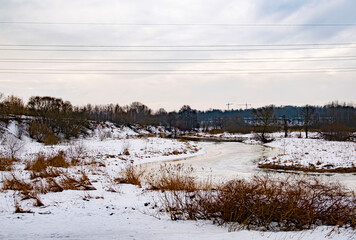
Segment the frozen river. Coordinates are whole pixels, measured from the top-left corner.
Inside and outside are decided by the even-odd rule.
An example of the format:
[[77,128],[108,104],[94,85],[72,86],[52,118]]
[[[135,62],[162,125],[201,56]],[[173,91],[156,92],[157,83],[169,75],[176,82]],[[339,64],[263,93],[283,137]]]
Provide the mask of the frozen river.
[[[259,145],[254,145],[235,142],[223,142],[219,143],[207,142],[201,142],[200,145],[205,149],[206,153],[195,157],[169,162],[171,164],[182,164],[193,167],[198,177],[203,178],[211,177],[216,182],[229,180],[236,178],[247,178],[268,172],[275,176],[283,176],[288,173],[281,171],[259,169],[257,166],[258,161],[263,158],[283,153],[282,150],[273,148],[266,147]],[[311,175],[320,177],[325,181],[338,181],[350,188],[356,190],[356,174],[341,174],[337,173],[333,174],[318,174],[309,174]],[[146,168],[154,171],[158,169],[163,162],[154,162],[142,165]],[[292,173],[305,174],[301,172],[294,172]]]

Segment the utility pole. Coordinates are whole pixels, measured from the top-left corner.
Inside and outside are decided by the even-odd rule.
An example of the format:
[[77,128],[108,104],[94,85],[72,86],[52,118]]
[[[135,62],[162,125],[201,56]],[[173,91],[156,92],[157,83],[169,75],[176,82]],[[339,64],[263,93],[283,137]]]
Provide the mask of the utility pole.
[[230,105],[233,105],[233,103],[232,103],[228,103],[226,104],[228,108],[229,111]]
[[245,103],[239,103],[241,104],[237,104],[235,105],[245,106],[246,108],[247,110],[250,105],[251,107],[251,104]]

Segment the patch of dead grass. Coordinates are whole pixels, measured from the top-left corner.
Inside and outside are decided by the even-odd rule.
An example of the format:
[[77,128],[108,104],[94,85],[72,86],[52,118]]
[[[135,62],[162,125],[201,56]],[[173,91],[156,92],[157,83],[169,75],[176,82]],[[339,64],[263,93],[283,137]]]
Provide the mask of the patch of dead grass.
[[154,171],[150,176],[146,176],[145,180],[150,187],[151,190],[182,190],[190,192],[197,190],[200,186],[197,182],[194,176],[194,169],[190,166],[186,166],[183,164],[161,164],[158,171]]
[[137,185],[137,186],[141,187],[141,179],[145,173],[145,172],[146,171],[141,168],[130,165],[121,173],[122,177],[117,178],[116,177],[115,182],[122,183]]
[[316,178],[294,177],[290,177],[286,179],[273,179],[268,175],[260,177],[255,177],[250,180],[243,179],[230,181],[229,183],[219,185],[215,190],[177,191],[165,191],[162,196],[162,202],[165,209],[170,215],[173,220],[184,219],[207,219],[219,224],[231,224],[230,230],[243,229],[249,229],[279,231],[287,231],[311,229],[320,225],[351,227],[355,230],[356,224],[356,196],[354,192],[348,191],[338,184],[326,184],[321,182]]
[[[349,168],[344,167],[326,168],[322,166],[320,166],[322,164],[320,162],[315,165],[319,166],[318,168],[313,164],[311,164],[308,166],[309,167],[297,164],[289,165],[284,165],[276,163],[259,163],[258,166],[259,168],[268,169],[280,170],[289,171],[297,171],[308,172],[329,173],[356,173],[356,168],[355,166],[347,167]],[[329,166],[331,165],[326,165]]]
[[4,156],[0,156],[0,171],[9,171],[13,170],[13,165],[15,161],[16,163],[17,159],[13,158],[11,158]]

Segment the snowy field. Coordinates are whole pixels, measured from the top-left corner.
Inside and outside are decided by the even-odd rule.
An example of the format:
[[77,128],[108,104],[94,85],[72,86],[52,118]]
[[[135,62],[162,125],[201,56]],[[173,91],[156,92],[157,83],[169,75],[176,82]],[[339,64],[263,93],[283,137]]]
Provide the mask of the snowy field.
[[[45,146],[25,136],[22,137],[23,147],[16,154],[20,161],[15,163],[12,171],[0,171],[1,187],[5,179],[13,175],[27,182],[34,181],[30,179],[30,172],[25,170],[26,162],[34,160],[38,154],[53,155],[61,151],[65,152],[68,156],[80,159],[81,163],[62,170],[71,176],[78,176],[84,172],[95,190],[65,190],[61,192],[49,192],[38,196],[44,206],[34,206],[35,199],[24,199],[17,191],[9,190],[0,192],[0,220],[1,224],[0,239],[55,239],[59,238],[74,239],[206,239],[352,239],[356,239],[355,231],[347,229],[334,229],[330,227],[318,227],[314,230],[297,232],[263,232],[242,230],[234,232],[228,232],[229,227],[213,225],[211,221],[172,221],[167,214],[162,211],[160,204],[160,193],[128,184],[118,184],[115,180],[126,167],[145,163],[167,161],[193,157],[198,155],[202,158],[205,151],[202,145],[195,143],[155,137],[147,137],[148,132],[144,130],[140,132],[127,128],[117,128],[111,125],[107,125],[102,129],[97,129],[91,133],[89,137],[53,146]],[[335,167],[355,165],[356,143],[347,143],[327,142],[316,139],[307,139],[289,138],[285,139],[278,139],[268,145],[285,150],[285,154],[273,157],[268,157],[266,161],[273,161],[277,159],[286,164],[294,163],[307,164],[314,163],[317,167],[332,163]],[[16,135],[16,123],[9,124],[8,133]],[[16,206],[29,213],[14,213]],[[1,152],[7,152],[6,146],[1,146]],[[251,135],[243,135],[251,142]],[[106,136],[102,137],[103,132]]]
[[158,214],[154,205],[155,194],[131,185],[121,185],[119,193],[108,192],[99,187],[100,183],[93,184],[98,190],[88,192],[80,191],[65,191],[61,193],[52,193],[41,196],[46,207],[35,208],[28,204],[33,213],[20,214],[13,214],[13,193],[10,191],[6,193],[1,193],[0,210],[0,220],[1,224],[0,239],[144,239],[161,240],[170,239],[174,240],[189,239],[203,239],[208,240],[223,239],[227,240],[238,239],[276,239],[280,240],[291,239],[299,240],[334,239],[350,240],[355,238],[355,234],[352,230],[342,229],[334,229],[330,227],[319,227],[313,230],[297,232],[262,232],[245,230],[233,232],[229,232],[227,226],[217,226],[208,221],[171,221],[167,215],[162,213]]
[[284,166],[301,167],[306,169],[327,170],[336,170],[342,168],[356,168],[356,142],[341,142],[327,141],[319,139],[310,139],[288,138],[284,139],[278,139],[266,145],[279,148],[284,152],[277,156],[268,158],[260,163],[265,164],[271,164]]

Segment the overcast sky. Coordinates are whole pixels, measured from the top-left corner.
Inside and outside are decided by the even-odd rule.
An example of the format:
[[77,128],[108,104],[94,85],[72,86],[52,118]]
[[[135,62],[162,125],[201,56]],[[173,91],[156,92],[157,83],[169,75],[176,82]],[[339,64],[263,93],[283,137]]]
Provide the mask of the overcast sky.
[[[90,103],[95,104],[118,103],[123,106],[137,100],[154,109],[178,110],[184,104],[203,110],[211,108],[226,109],[226,103],[234,103],[233,108],[240,108],[239,103],[248,103],[255,107],[269,104],[284,105],[325,104],[333,100],[355,102],[356,98],[356,69],[356,0],[278,0],[274,1],[242,0],[46,0],[0,0],[0,91],[6,95],[14,94],[26,100],[34,95],[59,97],[79,105]],[[157,63],[90,63],[86,62],[74,63],[71,59],[97,61],[101,59],[164,59]],[[129,74],[103,74],[98,70],[134,70]],[[180,63],[164,61],[184,59],[205,59]],[[47,59],[23,63],[18,59]],[[159,70],[160,72],[145,72],[138,74],[137,70]],[[355,43],[343,45],[321,45],[331,43]],[[42,74],[34,74],[32,69],[36,69]],[[316,25],[312,24],[342,24],[338,25]],[[52,59],[65,59],[55,63]],[[48,74],[52,69],[58,69],[54,73]],[[43,23],[72,23],[67,24],[47,24]],[[36,46],[17,46],[13,45],[40,45]],[[279,72],[262,74],[267,71]],[[73,23],[96,23],[92,24],[77,24]],[[65,45],[61,46],[46,46],[42,45]],[[105,25],[97,23],[115,23]],[[159,51],[146,51],[154,49]]]

